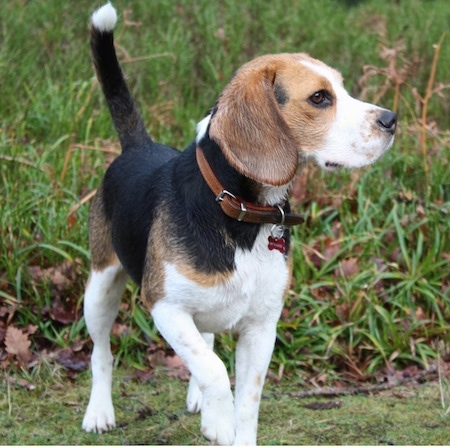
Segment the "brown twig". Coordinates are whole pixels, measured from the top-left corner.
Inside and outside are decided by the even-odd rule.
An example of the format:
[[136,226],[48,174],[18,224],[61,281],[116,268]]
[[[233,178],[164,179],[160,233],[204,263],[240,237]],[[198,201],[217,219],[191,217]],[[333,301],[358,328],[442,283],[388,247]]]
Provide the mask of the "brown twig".
[[421,100],[422,104],[421,125],[421,148],[423,159],[424,165],[424,169],[426,177],[427,185],[429,185],[429,169],[427,153],[427,143],[426,139],[427,129],[427,117],[428,107],[429,101],[433,94],[434,90],[435,77],[442,43],[447,33],[447,31],[442,34],[440,39],[438,43],[434,45],[434,53],[432,65],[430,74],[425,95]]
[[346,395],[367,394],[375,393],[392,389],[404,385],[419,382],[425,378],[431,376],[432,381],[438,378],[438,373],[437,368],[434,364],[433,366],[412,376],[390,379],[388,382],[379,384],[372,385],[345,387],[336,387],[328,386],[296,392],[276,393],[270,394],[277,398],[282,396],[286,396],[296,398],[321,397],[334,397]]
[[0,159],[3,160],[7,161],[14,162],[25,165],[26,166],[34,168],[42,172],[45,170],[41,168],[35,164],[23,158],[10,156],[8,155],[0,154]]
[[92,190],[87,194],[77,203],[71,207],[67,215],[67,219],[70,219],[71,216],[76,213],[77,210],[83,205],[94,197],[97,191],[97,189],[93,189],[95,190]]
[[78,143],[71,143],[66,153],[62,171],[60,177],[62,182],[63,181],[67,172],[72,153],[76,149],[89,150],[98,151],[102,152],[109,153],[116,155],[120,154],[120,150],[111,148],[98,147],[86,145]]

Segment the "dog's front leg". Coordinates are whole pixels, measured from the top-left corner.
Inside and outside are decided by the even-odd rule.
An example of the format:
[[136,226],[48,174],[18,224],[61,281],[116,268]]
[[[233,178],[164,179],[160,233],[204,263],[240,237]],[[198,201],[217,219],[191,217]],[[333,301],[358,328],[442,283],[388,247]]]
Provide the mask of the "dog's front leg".
[[236,350],[236,376],[235,409],[236,437],[234,441],[235,445],[256,445],[259,407],[263,387],[267,371],[272,354],[276,336],[276,320],[258,324],[250,323],[243,325],[243,329],[239,331],[239,338]]
[[203,435],[212,442],[221,445],[231,445],[235,437],[235,430],[233,397],[227,372],[225,366],[199,332],[193,320],[193,316],[176,304],[171,304],[163,299],[155,304],[152,313],[155,324],[162,335],[184,362],[190,371],[201,393],[201,430]]

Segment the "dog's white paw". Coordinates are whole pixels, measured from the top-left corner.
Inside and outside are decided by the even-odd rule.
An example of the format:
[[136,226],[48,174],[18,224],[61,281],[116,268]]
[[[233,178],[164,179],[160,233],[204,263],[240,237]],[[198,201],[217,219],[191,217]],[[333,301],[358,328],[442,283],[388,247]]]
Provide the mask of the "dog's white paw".
[[115,418],[114,409],[112,404],[99,406],[100,405],[93,405],[89,404],[87,409],[83,420],[82,427],[86,432],[102,433],[110,430],[115,427]]
[[213,444],[224,445],[232,445],[235,438],[235,422],[233,398],[230,390],[221,398],[214,396],[210,398],[203,396],[201,423],[201,431],[204,437],[211,441]]
[[233,445],[238,446],[255,446],[256,444],[256,433],[252,430],[248,430],[236,435]]
[[191,413],[196,413],[201,410],[202,402],[202,393],[198,385],[196,380],[191,376],[189,383],[187,397],[186,402],[188,411]]

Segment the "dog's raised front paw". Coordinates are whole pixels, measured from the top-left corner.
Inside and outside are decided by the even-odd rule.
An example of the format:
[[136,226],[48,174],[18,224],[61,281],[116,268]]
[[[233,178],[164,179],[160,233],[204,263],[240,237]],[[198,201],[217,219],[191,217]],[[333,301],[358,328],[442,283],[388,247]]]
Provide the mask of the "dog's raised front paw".
[[89,405],[87,409],[83,420],[82,427],[86,432],[102,433],[110,430],[115,427],[115,418],[114,409],[112,405],[101,408]]

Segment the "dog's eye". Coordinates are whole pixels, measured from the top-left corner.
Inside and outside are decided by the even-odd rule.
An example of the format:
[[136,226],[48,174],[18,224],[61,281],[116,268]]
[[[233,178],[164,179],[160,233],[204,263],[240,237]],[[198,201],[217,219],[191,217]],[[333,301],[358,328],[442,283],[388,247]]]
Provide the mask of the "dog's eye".
[[308,98],[308,100],[312,105],[316,106],[323,107],[327,106],[331,104],[331,99],[329,94],[325,90],[321,90],[316,92]]

